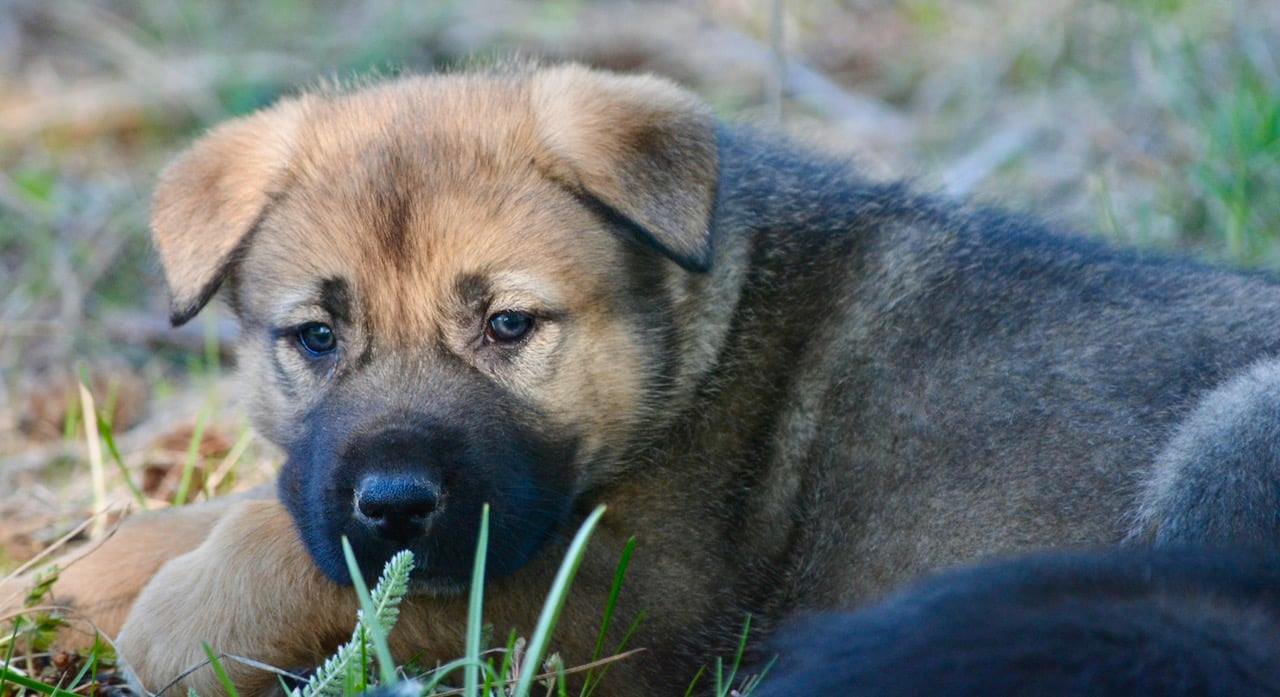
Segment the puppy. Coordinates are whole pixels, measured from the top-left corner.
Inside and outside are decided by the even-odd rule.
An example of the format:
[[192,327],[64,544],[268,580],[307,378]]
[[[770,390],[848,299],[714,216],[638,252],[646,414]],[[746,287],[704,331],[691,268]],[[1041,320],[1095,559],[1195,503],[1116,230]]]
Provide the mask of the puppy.
[[[482,504],[493,507],[486,620],[500,634],[529,631],[569,535],[594,506],[609,506],[564,612],[555,647],[569,664],[589,659],[619,552],[633,535],[638,542],[613,627],[646,613],[632,644],[648,651],[610,670],[608,694],[681,694],[700,665],[733,651],[746,613],[756,641],[796,614],[855,608],[927,571],[988,555],[1032,548],[1158,542],[1268,545],[1278,538],[1280,288],[1269,278],[1118,251],[997,212],[974,210],[864,178],[848,163],[715,118],[694,96],[659,78],[611,74],[571,65],[403,78],[346,91],[307,93],[213,129],[166,169],[155,192],[152,231],[172,296],[172,322],[185,323],[219,292],[243,326],[237,357],[257,431],[287,452],[275,499],[235,503],[206,525],[176,526],[172,516],[210,516],[198,506],[133,524],[167,533],[164,566],[138,564],[116,606],[138,593],[119,638],[121,654],[152,689],[204,660],[201,645],[283,666],[313,665],[349,633],[355,603],[338,541],[347,536],[368,579],[401,547],[420,561],[393,645],[400,656],[444,661],[461,654],[466,587]],[[157,557],[151,535],[115,539],[72,571],[60,592],[85,609],[97,606],[102,569]],[[273,677],[238,664],[228,666],[243,692],[267,689]],[[207,668],[181,680],[206,695],[221,689]]]

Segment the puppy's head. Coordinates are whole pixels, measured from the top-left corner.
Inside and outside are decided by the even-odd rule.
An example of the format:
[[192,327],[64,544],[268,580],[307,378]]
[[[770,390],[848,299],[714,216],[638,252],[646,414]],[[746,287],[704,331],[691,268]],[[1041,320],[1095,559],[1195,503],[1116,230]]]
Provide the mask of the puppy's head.
[[174,324],[190,320],[221,286],[243,327],[239,356],[259,430],[288,452],[279,490],[318,566],[339,583],[348,580],[339,539],[348,536],[368,576],[395,550],[411,548],[419,560],[419,589],[447,592],[468,578],[482,504],[492,505],[489,567],[496,575],[516,570],[567,521],[579,494],[604,480],[675,389],[689,335],[680,310],[711,261],[710,219],[717,173],[714,121],[697,101],[665,81],[562,67],[536,71],[407,78],[348,93],[301,96],[212,130],[166,170],[154,195],[153,234],[172,294]]

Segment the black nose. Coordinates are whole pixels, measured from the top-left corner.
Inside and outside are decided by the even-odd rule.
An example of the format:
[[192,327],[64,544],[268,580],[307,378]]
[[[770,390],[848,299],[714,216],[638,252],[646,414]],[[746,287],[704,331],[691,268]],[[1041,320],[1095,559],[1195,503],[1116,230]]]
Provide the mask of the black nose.
[[377,536],[396,542],[407,542],[424,534],[440,504],[440,490],[438,485],[429,478],[406,474],[371,474],[360,480],[355,492],[355,516]]

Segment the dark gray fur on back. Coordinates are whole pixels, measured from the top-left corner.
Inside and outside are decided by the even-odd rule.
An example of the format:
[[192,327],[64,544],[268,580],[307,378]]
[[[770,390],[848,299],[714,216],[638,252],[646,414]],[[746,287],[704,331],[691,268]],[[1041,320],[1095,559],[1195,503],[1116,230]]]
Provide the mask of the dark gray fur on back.
[[[676,400],[684,409],[656,439],[637,448],[645,462],[618,492],[601,492],[612,505],[664,532],[663,557],[712,556],[726,576],[684,581],[713,586],[718,602],[700,609],[708,637],[686,637],[688,648],[731,642],[746,609],[762,624],[799,610],[855,607],[926,571],[969,559],[1031,548],[1094,546],[1130,539],[1187,542],[1273,539],[1280,531],[1276,467],[1280,453],[1280,371],[1265,361],[1280,349],[1280,287],[1265,277],[1115,250],[1092,240],[1060,235],[1029,219],[965,207],[861,179],[851,167],[744,130],[725,128],[720,135],[721,180],[714,220],[715,263],[701,290],[719,299],[704,314],[714,360],[690,381],[692,393]],[[684,539],[732,541],[711,551]],[[653,573],[679,574],[676,560]],[[687,529],[690,519],[718,530]]]

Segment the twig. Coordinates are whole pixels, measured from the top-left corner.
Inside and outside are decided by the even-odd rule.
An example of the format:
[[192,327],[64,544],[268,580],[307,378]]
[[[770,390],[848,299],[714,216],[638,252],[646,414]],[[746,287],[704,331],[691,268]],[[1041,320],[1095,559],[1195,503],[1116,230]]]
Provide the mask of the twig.
[[[527,9],[523,3],[474,3],[475,15],[463,15],[443,38],[447,52],[463,55],[507,42],[545,55],[608,62],[609,55],[624,45],[630,54],[640,54],[646,67],[707,84],[722,83],[729,74],[757,85],[766,84],[776,64],[771,48],[751,36],[716,21],[682,3],[585,6],[577,25],[570,28],[578,36],[591,36],[591,42],[585,46],[564,33],[546,32],[545,25],[534,22],[513,22],[498,31],[491,18],[497,7],[508,15]],[[914,133],[909,121],[897,108],[877,99],[853,92],[793,57],[788,57],[782,90],[786,96],[831,119],[836,127],[852,137],[902,141]]]
[[996,129],[994,134],[944,170],[941,177],[944,190],[950,195],[959,197],[967,195],[995,171],[1022,151],[1038,132],[1038,122],[1034,119],[1013,119],[1004,127]]
[[[190,422],[190,414],[194,413],[205,400],[201,395],[192,394],[166,402],[163,408],[155,409],[151,418],[118,436],[116,440],[121,453],[130,453],[144,449],[182,424]],[[37,448],[30,448],[18,453],[0,456],[0,487],[12,486],[12,477],[35,470],[56,459],[81,457],[83,450],[78,444],[64,441]]]
[[[106,509],[106,489],[105,470],[103,465],[101,437],[98,427],[98,419],[94,398],[84,383],[80,382],[78,386],[83,418],[92,483],[94,500],[94,509],[100,511]],[[95,516],[90,531],[91,538],[96,538],[103,531],[103,518]]]
[[22,564],[0,580],[0,588],[18,577],[79,534],[94,521],[97,517],[105,515],[108,511],[103,511],[87,518],[46,548]]
[[[908,121],[899,111],[879,100],[852,92],[801,62],[793,59],[788,61],[782,88],[789,97],[830,118],[842,129],[860,134],[872,134],[882,137],[889,133],[898,138],[909,133]],[[772,63],[771,51],[749,35],[729,27],[715,26],[707,31],[720,50],[734,57],[735,61],[749,70],[752,63],[760,70]]]
[[211,498],[216,494],[218,487],[236,466],[245,451],[253,439],[253,431],[246,429],[210,476],[204,481],[204,487],[206,498]]
[[[588,671],[609,664],[626,659],[646,650],[645,648],[640,647],[611,656],[563,670],[563,674],[568,675]],[[464,694],[465,690],[461,687],[444,691],[433,693],[433,697],[453,697]],[[560,671],[549,671],[537,675],[534,680],[538,682],[558,677]],[[508,687],[515,685],[517,681],[516,677],[503,684]]]
[[[71,540],[98,516],[104,515],[110,511],[109,509],[101,512],[83,522],[64,536],[21,566],[0,582],[1,587],[14,580],[22,573],[29,569],[40,560],[44,558]],[[59,568],[60,574],[99,548],[115,535],[122,523],[118,520],[115,525],[103,535],[88,545],[68,561],[64,562]],[[0,601],[0,606],[7,605],[22,594],[22,590]]]
[[[219,660],[229,659],[251,667],[305,683],[305,678],[296,674],[256,660],[231,654],[218,653]],[[189,675],[211,663],[210,659],[206,658],[185,670],[152,696],[159,697]]]

